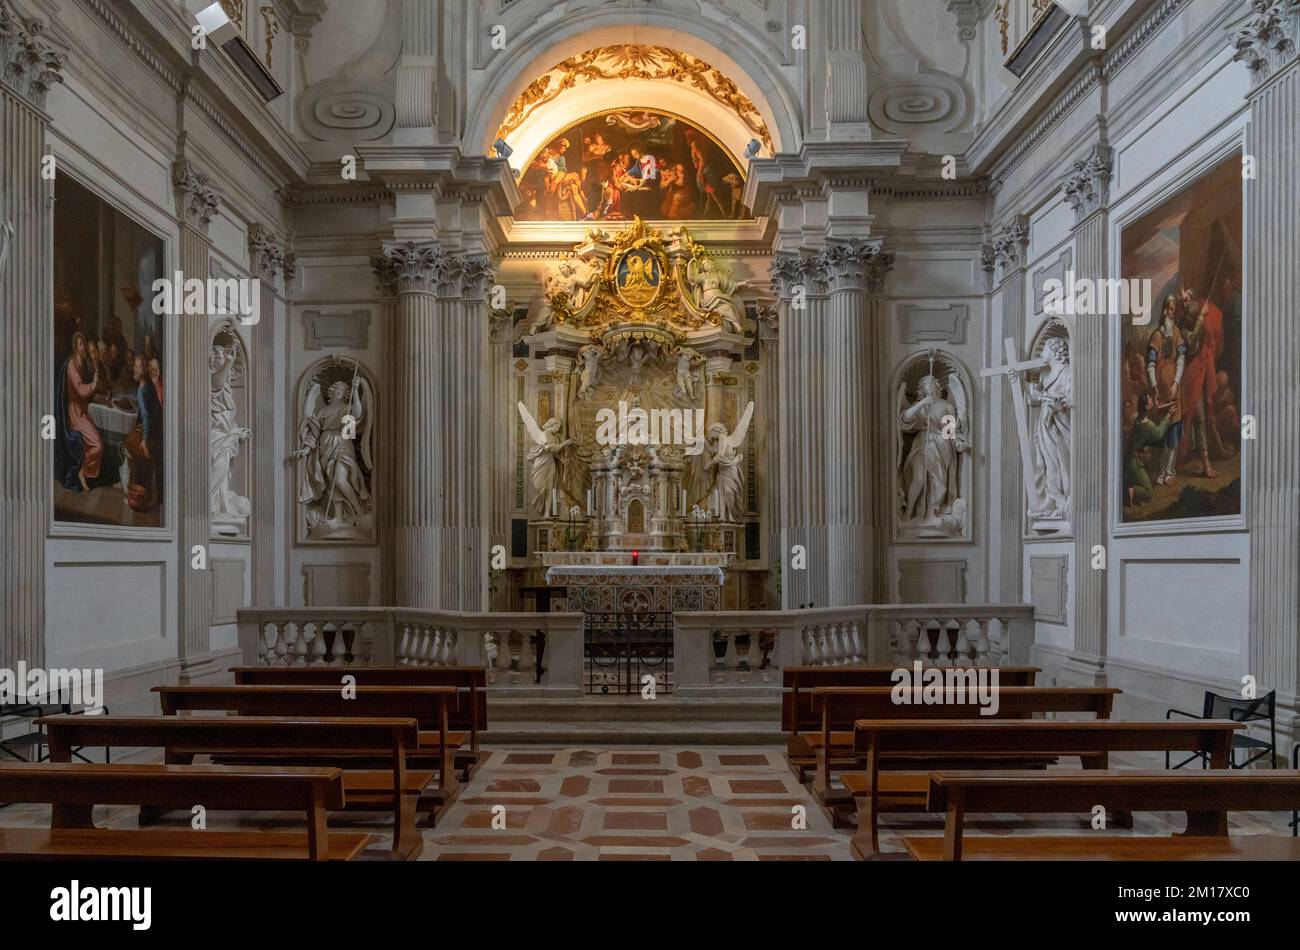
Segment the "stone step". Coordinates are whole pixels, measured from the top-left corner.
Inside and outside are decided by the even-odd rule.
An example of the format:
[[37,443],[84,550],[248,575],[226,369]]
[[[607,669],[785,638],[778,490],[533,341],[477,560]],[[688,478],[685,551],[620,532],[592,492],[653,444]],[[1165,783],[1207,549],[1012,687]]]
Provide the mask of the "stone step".
[[558,745],[566,747],[589,745],[758,746],[784,746],[785,741],[778,722],[656,721],[621,721],[608,719],[595,722],[538,721],[498,723],[480,735],[481,745],[491,748],[525,745]]
[[662,694],[652,701],[635,696],[593,696],[570,700],[544,699],[498,699],[489,694],[488,723],[494,728],[503,723],[561,723],[565,724],[619,722],[646,723],[727,723],[754,724],[780,731],[780,700],[770,698],[684,699]]

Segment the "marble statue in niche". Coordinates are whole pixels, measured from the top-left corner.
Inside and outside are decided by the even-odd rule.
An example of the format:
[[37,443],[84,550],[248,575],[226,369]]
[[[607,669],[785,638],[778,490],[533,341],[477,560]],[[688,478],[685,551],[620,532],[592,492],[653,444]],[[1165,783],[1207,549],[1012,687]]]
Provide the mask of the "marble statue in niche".
[[905,366],[896,391],[896,471],[897,483],[896,514],[900,537],[922,539],[955,539],[969,537],[969,510],[971,486],[971,448],[968,387],[954,360],[934,350],[911,359]]
[[233,329],[227,325],[218,330],[213,339],[209,356],[210,394],[209,444],[210,450],[210,518],[214,534],[231,536],[243,534],[252,509],[250,500],[231,487],[235,464],[241,445],[250,439],[251,429],[237,423],[238,408],[234,391],[241,383],[246,371],[243,349]]
[[675,395],[679,398],[694,401],[699,383],[699,375],[696,371],[698,367],[703,361],[703,357],[697,352],[687,347],[680,347],[677,352],[676,359],[676,380]]
[[309,540],[368,541],[374,538],[373,494],[373,463],[374,399],[372,383],[357,362],[331,358],[322,362],[309,378],[299,426],[299,447],[291,456],[299,462],[298,499]]
[[744,456],[740,450],[744,444],[754,413],[754,403],[749,402],[737,426],[729,432],[726,425],[717,422],[709,426],[705,451],[699,456],[703,461],[704,478],[696,483],[708,486],[706,496],[709,508],[721,522],[739,522],[744,514]]
[[567,513],[570,499],[575,503],[583,491],[578,484],[580,476],[573,438],[563,438],[563,422],[556,416],[540,426],[522,401],[516,405],[529,434],[531,443],[527,455],[529,461],[534,511],[539,515],[555,517]]
[[[1069,520],[1071,503],[1072,373],[1069,357],[1069,339],[1063,334],[1046,335],[1042,341],[1040,358],[1047,364],[1034,379],[1026,379],[1026,402],[1033,412],[1031,458],[1033,470],[1033,484],[1029,487],[1030,503],[1030,517],[1036,520]],[[1014,382],[1015,370],[1009,370]]]
[[585,400],[591,397],[600,379],[600,363],[605,354],[601,346],[594,344],[589,344],[579,349],[578,358],[581,368],[577,398]]

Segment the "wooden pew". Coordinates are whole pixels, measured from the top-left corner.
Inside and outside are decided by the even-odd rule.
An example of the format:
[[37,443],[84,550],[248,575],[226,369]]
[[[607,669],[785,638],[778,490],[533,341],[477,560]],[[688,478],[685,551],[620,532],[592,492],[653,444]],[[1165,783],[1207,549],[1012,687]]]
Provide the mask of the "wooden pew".
[[352,698],[345,698],[341,686],[250,686],[160,686],[153,689],[160,697],[164,715],[173,715],[182,711],[223,711],[240,716],[414,718],[421,724],[418,747],[410,753],[409,763],[418,768],[434,768],[437,772],[437,784],[425,792],[431,823],[435,822],[438,813],[455,799],[460,789],[454,762],[455,743],[449,725],[449,707],[457,701],[457,689],[446,686],[356,686]]
[[1106,769],[1110,752],[1204,751],[1209,756],[1211,768],[1228,768],[1232,736],[1244,724],[1217,720],[1141,722],[1018,720],[860,720],[854,724],[854,750],[864,758],[865,773],[843,773],[841,780],[858,804],[858,828],[852,843],[855,856],[869,857],[879,853],[878,816],[883,807],[895,811],[924,811],[928,800],[929,772],[882,772],[881,760],[903,756],[1043,755],[1077,755],[1086,769]]
[[[801,783],[806,783],[808,773],[816,768],[816,756],[806,734],[819,732],[821,724],[821,711],[813,705],[812,690],[821,687],[885,687],[893,685],[896,666],[838,666],[834,667],[788,667],[783,671],[782,730],[787,733],[787,761]],[[1005,687],[1033,687],[1035,677],[1041,670],[1036,667],[999,667],[999,684]]]
[[[1054,688],[1026,687],[998,687],[996,711],[987,717],[976,701],[922,705],[896,703],[893,687],[817,687],[812,690],[813,706],[821,711],[820,731],[804,735],[815,756],[816,767],[812,794],[831,812],[834,823],[838,828],[842,811],[851,804],[851,797],[846,790],[832,788],[831,775],[837,765],[850,768],[860,764],[854,753],[854,722],[864,719],[1029,719],[1037,714],[1070,712],[1093,715],[1097,719],[1109,719],[1119,689],[1110,687]],[[1053,756],[1039,757],[1012,755],[1001,765],[1005,768],[1030,768],[1043,767],[1056,761]],[[944,764],[954,768],[963,766],[949,759]]]
[[[373,834],[329,832],[326,810],[343,808],[346,799],[341,770],[329,768],[240,767],[125,764],[57,764],[47,763],[0,763],[0,801],[52,805],[57,820],[50,828],[0,828],[0,860],[73,860],[188,859],[199,860],[352,860],[376,840]],[[92,821],[94,806],[146,804],[161,798],[199,804],[210,810],[239,810],[304,811],[307,829],[302,832],[233,832],[210,830],[142,830],[97,828]]]
[[488,727],[487,690],[487,670],[480,666],[453,666],[431,667],[402,666],[364,667],[232,667],[236,685],[264,685],[341,686],[343,676],[352,676],[358,686],[452,686],[458,690],[458,704],[449,711],[449,742],[455,749],[455,766],[460,772],[462,781],[468,781],[482,760],[479,748],[480,732]]
[[[73,747],[88,744],[135,748],[163,748],[168,764],[190,764],[198,754],[243,756],[252,753],[278,764],[282,761],[340,767],[347,808],[366,811],[389,810],[393,812],[393,856],[409,860],[420,854],[423,842],[414,822],[421,795],[434,778],[432,771],[411,770],[408,759],[418,742],[418,723],[410,718],[342,718],[296,719],[223,717],[215,718],[80,716],[56,715],[38,721],[47,730],[51,761],[68,763]],[[148,823],[170,808],[187,807],[187,799],[166,798],[143,802],[141,824]],[[385,769],[368,768],[371,762],[350,756],[377,756],[388,765]],[[56,826],[63,823],[56,808]]]
[[[929,774],[928,810],[947,814],[944,838],[908,836],[901,841],[913,858],[924,860],[1300,860],[1300,843],[1293,838],[1259,835],[1228,837],[1226,815],[1231,810],[1284,811],[1300,807],[1300,770],[1221,770],[996,772],[940,771]],[[1172,837],[1122,837],[1097,833],[1072,836],[963,837],[967,813],[1009,812],[1031,814],[1090,812],[1098,804],[1110,810],[1187,812],[1186,831]]]

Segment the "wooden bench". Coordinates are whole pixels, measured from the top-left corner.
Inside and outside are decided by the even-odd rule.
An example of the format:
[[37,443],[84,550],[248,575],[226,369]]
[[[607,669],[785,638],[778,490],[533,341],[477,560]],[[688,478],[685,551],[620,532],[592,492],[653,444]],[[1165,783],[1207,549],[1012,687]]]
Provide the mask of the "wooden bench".
[[[835,667],[788,667],[783,670],[782,729],[787,734],[787,761],[802,785],[808,781],[807,774],[816,768],[815,754],[806,734],[820,732],[822,712],[813,705],[812,690],[821,687],[887,687],[893,685],[896,666],[839,666]],[[1035,677],[1041,670],[1036,667],[999,667],[999,684],[1005,687],[1033,686]]]
[[1138,722],[1101,721],[985,720],[859,720],[854,727],[854,751],[863,757],[865,772],[843,774],[840,779],[858,804],[858,828],[852,843],[857,857],[871,857],[879,852],[877,820],[880,811],[926,811],[930,772],[882,772],[881,760],[903,756],[1060,755],[1078,756],[1086,769],[1107,769],[1109,752],[1205,751],[1213,768],[1226,768],[1233,735],[1243,724],[1218,720]]
[[358,667],[263,667],[232,667],[236,685],[266,685],[341,686],[343,676],[352,676],[358,686],[450,686],[458,689],[458,703],[449,712],[449,743],[455,747],[454,761],[463,781],[468,781],[483,759],[478,748],[480,732],[488,727],[487,690],[487,672],[485,667],[469,666],[416,667],[410,666]]
[[[341,718],[297,719],[223,717],[215,718],[75,716],[57,715],[39,720],[47,732],[52,762],[68,762],[73,747],[86,744],[163,749],[168,764],[191,764],[196,755],[229,756],[237,761],[252,753],[257,759],[256,767],[307,764],[341,768],[347,808],[358,811],[393,811],[393,856],[411,860],[422,851],[422,839],[416,827],[415,814],[425,792],[434,779],[433,771],[411,770],[408,759],[418,742],[418,724],[410,718]],[[187,799],[170,798],[143,802],[141,824],[153,823],[161,813],[176,807],[186,807]],[[383,768],[369,768],[371,755],[387,765]],[[244,761],[231,767],[249,766]]]
[[436,820],[437,814],[454,800],[460,789],[453,756],[464,735],[452,733],[449,727],[450,708],[457,700],[457,689],[445,686],[355,686],[345,699],[342,686],[165,686],[153,688],[159,695],[164,715],[174,715],[182,711],[224,711],[238,716],[416,718],[421,729],[417,747],[409,753],[408,762],[414,768],[434,768],[438,783],[425,791],[431,821]]
[[[0,799],[9,802],[53,805],[54,815],[51,828],[0,828],[0,860],[71,860],[190,859],[197,860],[352,860],[376,840],[372,834],[329,832],[326,811],[344,806],[343,772],[332,768],[281,768],[115,764],[4,763],[0,765]],[[92,821],[95,805],[145,805],[162,797],[215,809],[303,811],[307,819],[305,832],[231,832],[211,830],[142,830],[97,828]]]
[[[848,791],[832,787],[831,773],[838,768],[851,768],[861,764],[854,752],[854,722],[864,719],[1030,719],[1037,714],[1068,713],[1090,714],[1099,719],[1109,719],[1119,689],[1106,687],[999,687],[996,691],[997,705],[989,716],[976,701],[927,704],[899,704],[892,687],[817,687],[811,691],[814,708],[820,709],[821,725],[819,732],[804,735],[817,761],[812,793],[831,813],[834,824],[839,827],[842,812],[852,804]],[[1001,763],[1004,768],[1040,768],[1055,762],[1055,756],[1031,756],[1013,753]],[[964,767],[946,756],[942,764],[952,768]],[[923,762],[910,767],[938,767],[938,762]],[[981,756],[985,761],[996,760],[991,756]]]
[[[1300,860],[1300,843],[1289,837],[1250,835],[1228,837],[1227,814],[1231,810],[1285,811],[1300,807],[1300,771],[1230,769],[1219,771],[1128,771],[990,772],[938,771],[929,775],[928,809],[946,814],[944,837],[904,837],[901,844],[919,860]],[[1186,811],[1186,832],[1172,837],[1125,837],[1101,834],[1066,836],[963,837],[967,813],[1011,812],[1025,814],[1088,812],[1100,805],[1108,811]]]

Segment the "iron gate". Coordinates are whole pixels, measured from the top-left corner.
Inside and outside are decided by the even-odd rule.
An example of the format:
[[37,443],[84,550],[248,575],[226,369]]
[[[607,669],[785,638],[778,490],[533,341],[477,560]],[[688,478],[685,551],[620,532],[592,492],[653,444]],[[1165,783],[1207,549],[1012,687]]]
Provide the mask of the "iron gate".
[[646,674],[654,676],[656,693],[672,693],[673,616],[671,612],[628,611],[586,614],[584,652],[587,693],[626,695],[640,694]]

